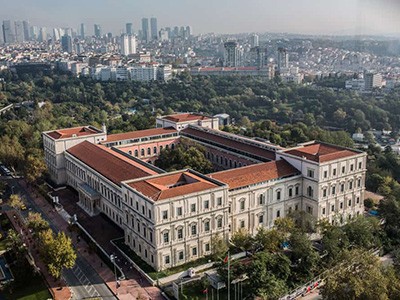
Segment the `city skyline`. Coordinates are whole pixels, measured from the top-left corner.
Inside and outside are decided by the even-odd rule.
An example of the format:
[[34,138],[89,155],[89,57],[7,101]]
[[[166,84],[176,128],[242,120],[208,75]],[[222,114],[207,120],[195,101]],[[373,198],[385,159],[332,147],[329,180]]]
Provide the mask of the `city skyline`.
[[213,2],[206,0],[199,3],[177,0],[168,2],[168,5],[158,0],[146,4],[123,0],[118,1],[106,0],[96,1],[90,0],[83,2],[72,0],[67,3],[60,2],[56,5],[48,0],[37,0],[34,5],[26,0],[22,0],[17,3],[3,3],[0,15],[0,20],[28,20],[34,25],[46,27],[67,27],[78,28],[81,23],[86,23],[88,34],[92,34],[93,24],[100,24],[105,32],[119,34],[124,31],[126,23],[133,23],[133,28],[136,34],[141,27],[142,18],[158,17],[158,28],[177,25],[192,25],[198,33],[283,32],[302,34],[316,34],[357,35],[361,34],[400,35],[400,17],[400,3],[394,0],[338,0],[333,3],[324,3],[314,0],[306,0],[288,1],[278,4],[270,0],[252,0],[245,2],[237,0]]

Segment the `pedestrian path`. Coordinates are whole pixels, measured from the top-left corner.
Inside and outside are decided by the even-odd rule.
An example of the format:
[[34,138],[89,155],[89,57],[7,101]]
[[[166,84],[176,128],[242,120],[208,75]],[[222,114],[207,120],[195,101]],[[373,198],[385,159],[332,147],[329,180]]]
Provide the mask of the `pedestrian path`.
[[58,229],[63,231],[71,238],[76,250],[80,253],[104,281],[112,292],[121,300],[149,299],[156,300],[164,300],[165,298],[161,295],[161,291],[159,288],[151,286],[148,283],[141,279],[137,271],[133,269],[124,261],[122,257],[117,259],[117,263],[122,269],[127,279],[119,282],[120,284],[118,288],[115,280],[115,276],[112,270],[105,266],[101,258],[96,253],[92,252],[85,240],[78,238],[78,234],[76,232],[69,230],[69,223],[63,218],[68,218],[65,214],[62,216],[45,200],[43,196],[38,193],[31,187],[27,187],[25,181],[21,179],[20,183],[23,187],[29,190],[33,197],[32,197],[36,204],[41,207],[43,211],[47,213]]

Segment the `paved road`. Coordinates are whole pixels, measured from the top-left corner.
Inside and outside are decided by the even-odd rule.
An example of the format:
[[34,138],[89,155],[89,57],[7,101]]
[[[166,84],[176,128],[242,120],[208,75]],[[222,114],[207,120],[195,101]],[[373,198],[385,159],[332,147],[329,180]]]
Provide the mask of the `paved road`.
[[[96,272],[84,258],[77,251],[77,258],[76,263],[73,269],[63,271],[63,276],[68,285],[71,289],[73,295],[72,299],[74,300],[97,297],[104,299],[117,299],[112,293],[104,282]],[[42,208],[38,206],[25,188],[19,184],[18,179],[8,179],[9,186],[14,186],[13,191],[15,193],[20,193],[25,198],[27,207],[32,208],[32,210],[41,213],[42,217],[47,221],[54,232],[59,232],[59,230],[54,223],[52,219],[48,217],[49,211],[45,212]],[[26,210],[23,214],[27,214]]]

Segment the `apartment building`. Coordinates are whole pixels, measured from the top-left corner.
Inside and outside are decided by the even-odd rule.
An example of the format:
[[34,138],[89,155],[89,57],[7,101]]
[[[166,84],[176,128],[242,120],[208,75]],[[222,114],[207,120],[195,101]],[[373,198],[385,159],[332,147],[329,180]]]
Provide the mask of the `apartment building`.
[[[213,118],[194,114],[180,114],[157,118],[157,128],[118,134],[107,135],[105,128],[99,130],[92,127],[83,127],[45,132],[43,136],[46,160],[53,180],[59,184],[67,184],[79,192],[79,205],[90,215],[103,213],[124,230],[125,242],[138,255],[157,270],[173,267],[210,254],[212,236],[217,234],[228,240],[234,232],[243,228],[255,235],[260,227],[271,228],[277,218],[285,217],[294,210],[306,211],[317,218],[340,223],[362,213],[365,187],[366,154],[360,151],[319,142],[306,143],[287,149],[272,144],[264,140],[247,138],[213,129]],[[218,172],[206,175],[189,169],[167,172],[152,165],[163,148],[175,147],[182,139],[203,146],[206,151],[206,157],[211,161]]]

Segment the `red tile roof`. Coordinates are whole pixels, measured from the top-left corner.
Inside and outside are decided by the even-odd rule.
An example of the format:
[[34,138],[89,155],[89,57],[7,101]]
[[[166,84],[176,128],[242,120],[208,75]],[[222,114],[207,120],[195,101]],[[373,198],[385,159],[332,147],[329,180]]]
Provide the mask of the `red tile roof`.
[[298,148],[286,151],[284,152],[292,155],[305,158],[309,160],[321,163],[338,159],[348,157],[359,154],[358,152],[351,150],[338,146],[330,145],[322,143],[316,143]]
[[51,132],[49,132],[45,133],[54,139],[62,139],[69,138],[77,136],[78,137],[84,136],[101,133],[101,131],[96,130],[92,128],[84,126],[80,126],[82,127],[79,127],[64,129],[55,130]]
[[[243,142],[236,140],[229,139],[229,135],[225,135],[227,136],[213,134],[213,130],[208,130],[208,132],[188,127],[181,131],[184,135],[193,136],[201,139],[207,142],[211,141],[218,144],[222,146],[229,147],[233,153],[236,149],[246,153],[251,154],[264,159],[269,160],[275,160],[275,152],[252,145],[247,144]],[[217,133],[223,134],[222,130]]]
[[135,179],[157,174],[158,173],[112,150],[105,147],[105,146],[93,144],[87,141],[85,141],[69,149],[66,151],[87,165],[107,178],[114,183],[118,185],[123,181],[131,179]]
[[106,144],[110,142],[120,141],[127,140],[144,137],[167,134],[177,133],[178,132],[176,129],[172,128],[152,128],[154,129],[141,130],[123,133],[113,134],[107,136],[107,140],[103,142],[102,143],[102,144]]
[[204,191],[218,187],[218,185],[194,174],[189,171],[182,171],[174,174],[167,174],[157,177],[127,183],[128,185],[149,198],[153,199],[154,201],[172,198],[185,195]]
[[201,115],[188,113],[182,113],[184,114],[179,114],[169,115],[162,118],[175,122],[184,122],[198,120],[206,120],[210,119],[209,117]]
[[280,160],[278,161],[274,161],[253,165],[243,167],[214,173],[207,175],[212,178],[222,182],[228,184],[230,190],[255,184],[271,180],[289,176],[293,176],[299,174],[299,171],[292,166],[284,160]]

